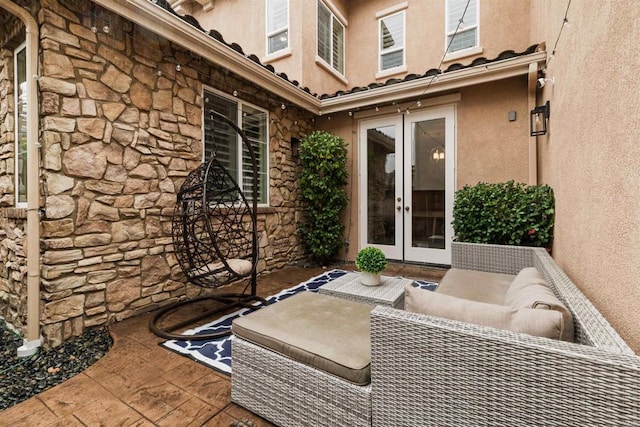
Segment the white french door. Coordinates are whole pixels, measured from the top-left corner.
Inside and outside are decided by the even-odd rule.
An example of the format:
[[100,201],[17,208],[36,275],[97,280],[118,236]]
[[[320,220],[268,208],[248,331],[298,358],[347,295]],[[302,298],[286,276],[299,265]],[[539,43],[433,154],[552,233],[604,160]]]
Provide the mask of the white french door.
[[360,246],[376,246],[383,250],[389,259],[448,265],[451,261],[452,217],[454,187],[455,147],[455,115],[453,105],[411,113],[360,121]]

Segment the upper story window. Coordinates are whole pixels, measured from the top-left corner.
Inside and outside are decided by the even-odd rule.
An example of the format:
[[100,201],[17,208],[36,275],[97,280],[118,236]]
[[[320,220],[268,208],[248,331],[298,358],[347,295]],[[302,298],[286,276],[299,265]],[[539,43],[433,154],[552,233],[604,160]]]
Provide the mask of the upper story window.
[[267,54],[272,54],[285,49],[289,48],[289,12],[288,8],[289,4],[288,0],[267,0],[266,4],[267,8],[266,14],[267,42]]
[[447,0],[446,5],[446,27],[447,43],[448,49],[447,53],[451,53],[478,46],[478,0]]
[[379,70],[382,71],[404,66],[405,64],[405,10],[379,18]]
[[215,153],[217,159],[240,185],[248,200],[252,200],[252,171],[250,155],[241,138],[229,125],[218,119],[212,118],[210,112],[215,111],[225,116],[244,131],[252,147],[256,157],[258,166],[258,204],[268,204],[268,192],[267,188],[269,180],[268,171],[268,113],[251,105],[226,97],[205,89],[204,94],[204,149],[205,160]]
[[14,51],[14,74],[15,80],[14,84],[15,102],[15,198],[17,208],[26,206],[27,200],[27,94],[26,57],[26,44],[23,44]]
[[344,74],[344,26],[340,21],[323,2],[320,0],[318,2],[318,25],[317,29],[318,45],[318,56],[325,62],[341,74]]

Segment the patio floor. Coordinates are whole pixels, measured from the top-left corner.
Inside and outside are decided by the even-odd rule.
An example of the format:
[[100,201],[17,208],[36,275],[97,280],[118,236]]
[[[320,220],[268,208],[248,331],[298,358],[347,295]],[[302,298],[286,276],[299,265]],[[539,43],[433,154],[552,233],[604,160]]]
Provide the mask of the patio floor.
[[[267,426],[273,425],[230,401],[231,386],[230,377],[159,346],[163,340],[149,331],[148,324],[152,314],[145,314],[111,325],[110,331],[115,343],[108,354],[84,372],[26,401],[5,410],[0,417],[0,425],[15,426],[167,426],[229,426],[238,421],[251,421],[248,425]],[[291,267],[258,277],[258,291],[261,296],[269,296],[328,270],[321,268]],[[384,274],[439,281],[446,270],[411,265],[390,263]],[[348,270],[353,270],[353,264],[336,266]]]

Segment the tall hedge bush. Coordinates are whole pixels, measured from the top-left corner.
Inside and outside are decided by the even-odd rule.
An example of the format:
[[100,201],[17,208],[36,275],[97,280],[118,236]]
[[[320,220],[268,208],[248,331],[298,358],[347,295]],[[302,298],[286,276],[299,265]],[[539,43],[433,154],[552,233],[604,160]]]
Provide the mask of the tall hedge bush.
[[522,183],[508,182],[494,184],[480,183],[474,186],[466,186],[455,193],[453,215],[453,227],[455,231],[456,240],[464,242],[545,247],[550,247],[553,237],[554,215],[554,197],[552,189],[546,185],[528,186]]
[[323,262],[333,259],[342,247],[344,239],[344,226],[341,222],[340,217],[347,204],[347,196],[344,188],[347,183],[347,150],[343,139],[323,131],[316,131],[301,140],[299,152],[302,169],[300,180],[303,200],[307,208],[305,218],[301,226],[301,232],[304,243],[316,259]]

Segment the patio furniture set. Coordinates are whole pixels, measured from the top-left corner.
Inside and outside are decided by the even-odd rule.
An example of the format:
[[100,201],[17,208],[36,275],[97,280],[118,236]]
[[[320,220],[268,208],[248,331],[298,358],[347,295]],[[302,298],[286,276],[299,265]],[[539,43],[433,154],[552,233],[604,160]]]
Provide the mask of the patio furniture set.
[[[640,425],[640,360],[543,248],[453,243],[452,266],[435,293],[414,288],[410,279],[388,278],[379,289],[359,286],[352,273],[328,284],[317,294],[301,293],[286,300],[244,316],[234,322],[232,393],[233,401],[280,426],[312,425],[316,426],[539,425]],[[525,281],[545,289],[521,285]]]

